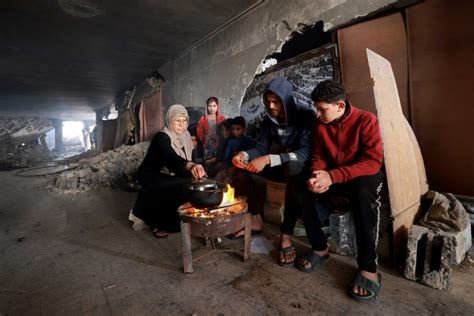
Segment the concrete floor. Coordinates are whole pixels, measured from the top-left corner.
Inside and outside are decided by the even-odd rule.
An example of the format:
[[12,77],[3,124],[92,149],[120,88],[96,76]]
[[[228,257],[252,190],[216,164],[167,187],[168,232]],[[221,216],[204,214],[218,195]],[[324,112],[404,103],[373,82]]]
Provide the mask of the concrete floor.
[[[356,303],[346,296],[347,287],[356,270],[354,258],[333,255],[322,270],[309,274],[304,274],[293,268],[283,268],[276,264],[273,256],[253,254],[250,262],[244,264],[237,256],[227,253],[216,253],[208,256],[194,265],[194,273],[189,275],[182,274],[181,239],[179,234],[175,234],[166,239],[156,240],[148,230],[135,232],[127,220],[128,211],[134,202],[135,194],[114,190],[101,190],[74,195],[66,195],[44,191],[48,179],[17,177],[14,171],[0,172],[1,193],[0,208],[0,315],[72,315],[83,314],[106,315],[179,314],[198,315],[353,314],[416,315],[461,314],[472,315],[474,311],[474,270],[472,264],[465,264],[452,273],[450,289],[446,291],[435,290],[403,278],[399,271],[382,266],[383,286],[379,301],[369,304]],[[267,223],[265,237],[277,240],[277,228]],[[196,254],[206,250],[198,241],[192,241]],[[224,241],[228,246],[235,247],[240,241]],[[305,251],[301,244],[298,251]]]

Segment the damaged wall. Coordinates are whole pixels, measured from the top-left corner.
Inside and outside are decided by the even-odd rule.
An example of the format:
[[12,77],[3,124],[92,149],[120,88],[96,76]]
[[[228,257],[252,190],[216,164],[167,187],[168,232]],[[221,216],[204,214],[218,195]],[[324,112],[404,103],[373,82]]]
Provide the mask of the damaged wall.
[[363,0],[335,0],[315,1],[311,0],[295,1],[278,1],[262,1],[262,4],[197,45],[161,67],[159,71],[166,79],[163,92],[163,99],[165,107],[175,103],[181,103],[187,106],[204,106],[205,100],[212,95],[216,96],[220,99],[222,106],[222,111],[225,116],[234,116],[240,114],[240,104],[247,87],[252,81],[257,68],[265,57],[280,49],[291,33],[322,20],[325,26],[325,31],[347,23],[352,20],[397,4],[400,1],[390,0],[375,0],[370,2]]
[[52,121],[48,119],[39,118],[35,117],[0,117],[0,143],[6,142],[10,142],[16,145],[33,140],[53,129]]
[[[44,137],[47,132],[53,129],[52,121],[47,119],[32,117],[0,117],[0,168],[20,167],[26,167],[28,163],[50,159],[49,151]],[[41,143],[35,143],[41,137]],[[26,146],[17,146],[25,142]]]

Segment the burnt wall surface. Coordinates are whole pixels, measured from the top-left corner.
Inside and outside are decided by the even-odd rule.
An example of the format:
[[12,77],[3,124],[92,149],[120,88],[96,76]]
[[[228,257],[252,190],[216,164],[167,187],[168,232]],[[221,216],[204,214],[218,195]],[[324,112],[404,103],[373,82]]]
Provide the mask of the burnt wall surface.
[[225,116],[235,116],[240,114],[240,105],[246,89],[253,80],[257,68],[266,56],[280,50],[285,41],[289,39],[292,33],[323,20],[325,32],[347,23],[355,19],[396,5],[399,1],[391,0],[376,0],[372,1],[358,0],[332,0],[316,1],[312,0],[292,1],[262,1],[262,4],[226,26],[219,31],[162,66],[158,71],[167,79],[163,91],[163,99],[165,107],[175,103],[179,103],[189,106],[204,106],[205,100],[210,96],[217,96],[220,100],[222,107],[222,111]]

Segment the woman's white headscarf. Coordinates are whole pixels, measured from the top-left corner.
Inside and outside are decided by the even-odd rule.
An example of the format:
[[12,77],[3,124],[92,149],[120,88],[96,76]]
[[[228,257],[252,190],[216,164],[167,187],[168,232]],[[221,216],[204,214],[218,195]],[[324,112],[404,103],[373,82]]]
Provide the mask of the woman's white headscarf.
[[193,145],[190,133],[186,130],[185,132],[180,134],[176,133],[173,129],[173,121],[178,117],[186,117],[189,125],[189,117],[188,113],[186,109],[183,105],[177,104],[173,104],[168,110],[166,114],[166,119],[165,126],[162,131],[170,137],[171,141],[171,146],[176,153],[181,157],[187,160],[191,161],[192,155]]

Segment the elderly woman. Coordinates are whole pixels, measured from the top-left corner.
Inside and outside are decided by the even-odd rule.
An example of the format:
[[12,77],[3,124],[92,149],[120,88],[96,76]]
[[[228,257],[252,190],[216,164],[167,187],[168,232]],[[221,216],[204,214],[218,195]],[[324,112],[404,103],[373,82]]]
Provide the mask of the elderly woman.
[[141,165],[138,170],[138,179],[142,187],[139,192],[132,214],[144,221],[147,225],[153,228],[153,234],[158,238],[168,237],[168,232],[179,232],[180,222],[177,209],[181,204],[185,203],[186,183],[190,177],[197,179],[207,176],[205,170],[200,164],[196,164],[191,161],[193,145],[191,137],[187,129],[189,121],[188,113],[184,106],[177,104],[170,106],[166,115],[166,125],[163,130],[156,134]]

